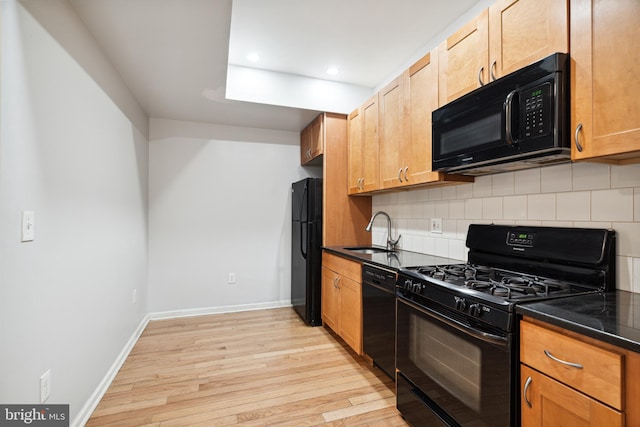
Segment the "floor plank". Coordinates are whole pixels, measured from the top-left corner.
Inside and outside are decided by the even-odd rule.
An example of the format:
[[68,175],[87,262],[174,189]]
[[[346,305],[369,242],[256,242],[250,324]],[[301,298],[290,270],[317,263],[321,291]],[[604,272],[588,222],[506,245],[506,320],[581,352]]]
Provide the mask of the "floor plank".
[[328,330],[322,327],[306,327],[291,308],[274,309],[183,318],[150,322],[89,420],[87,426],[342,426],[408,426],[395,408],[394,384],[376,368],[371,368]]

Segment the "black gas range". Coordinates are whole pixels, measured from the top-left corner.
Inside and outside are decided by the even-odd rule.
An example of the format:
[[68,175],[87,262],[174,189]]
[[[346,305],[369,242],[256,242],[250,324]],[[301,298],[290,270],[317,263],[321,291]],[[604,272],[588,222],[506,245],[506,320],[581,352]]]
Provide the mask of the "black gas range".
[[479,225],[474,224],[469,227],[466,244],[469,249],[467,263],[406,268],[400,270],[396,287],[397,303],[397,365],[398,408],[408,421],[415,425],[470,426],[511,426],[519,424],[517,373],[518,338],[515,308],[517,304],[615,289],[615,234],[613,230],[597,229]]

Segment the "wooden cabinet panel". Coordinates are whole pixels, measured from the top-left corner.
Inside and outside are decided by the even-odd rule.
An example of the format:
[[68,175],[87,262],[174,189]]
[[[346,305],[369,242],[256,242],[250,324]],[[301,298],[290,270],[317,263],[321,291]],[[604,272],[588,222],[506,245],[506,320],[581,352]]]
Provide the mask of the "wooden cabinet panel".
[[356,281],[343,277],[339,284],[339,290],[341,297],[339,335],[360,355],[362,351],[362,291],[361,278]]
[[568,0],[498,0],[489,7],[489,65],[490,79],[494,80],[556,52],[568,52],[569,46],[569,29]]
[[363,130],[363,141],[362,145],[363,163],[362,167],[363,177],[363,191],[370,191],[378,189],[378,163],[379,159],[378,148],[378,104],[377,95],[368,100],[363,106],[363,120],[362,124]]
[[[622,409],[623,363],[623,355],[588,344],[567,336],[551,331],[546,328],[526,322],[521,322],[521,362],[530,366],[617,409]],[[575,367],[553,359],[554,357],[563,361],[579,364],[582,367]]]
[[362,300],[361,267],[358,263],[323,251],[322,262],[322,321],[335,332],[358,354],[362,355]]
[[364,136],[362,124],[363,120],[362,109],[358,108],[348,116],[348,194],[356,194],[363,190],[363,185],[362,181],[364,176],[363,168],[364,162],[364,149],[363,138]]
[[321,277],[322,288],[321,305],[322,303],[321,314],[323,322],[333,330],[337,332],[339,323],[339,296],[337,286],[337,282],[339,278],[338,274],[324,266],[322,268],[322,279]]
[[323,174],[323,246],[332,246],[349,244],[356,245],[366,245],[371,243],[371,233],[366,232],[365,228],[371,216],[371,197],[349,197],[347,192],[348,180],[348,148],[347,135],[348,123],[346,115],[330,113],[324,113],[324,136],[325,140]]
[[572,128],[582,150],[575,143],[571,146],[573,160],[590,159],[603,156],[614,162],[640,161],[640,100],[637,95],[640,90],[640,50],[634,41],[640,39],[640,26],[637,21],[640,14],[640,3],[636,0],[604,1],[586,0],[571,0],[571,78]]
[[377,94],[349,115],[348,162],[348,194],[357,194],[378,189],[378,99]]
[[311,163],[324,153],[324,144],[325,140],[324,133],[324,114],[320,114],[308,125],[303,130],[301,133],[301,164],[304,165]]
[[623,414],[553,379],[522,364],[521,371],[521,384],[526,385],[521,394],[521,427],[560,426],[582,427],[595,426],[622,427],[624,423]]
[[408,168],[408,163],[405,159],[407,155],[405,145],[405,121],[404,74],[391,82],[379,92],[379,119],[378,123],[379,133],[379,163],[380,167],[379,176],[382,188],[390,188],[398,186],[406,182],[406,175]]
[[487,68],[488,60],[488,12],[486,10],[445,40],[438,48],[439,56],[439,105],[441,106],[479,87],[490,80]]
[[408,139],[408,182],[413,185],[435,180],[432,170],[432,112],[438,108],[438,53],[435,49],[408,69],[407,97],[408,113],[406,138]]

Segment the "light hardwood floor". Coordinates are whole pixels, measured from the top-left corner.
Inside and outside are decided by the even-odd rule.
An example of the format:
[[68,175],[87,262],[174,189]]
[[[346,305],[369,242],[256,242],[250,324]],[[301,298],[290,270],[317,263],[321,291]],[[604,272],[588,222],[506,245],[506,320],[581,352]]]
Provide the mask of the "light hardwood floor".
[[323,327],[306,327],[291,308],[274,309],[194,317],[150,322],[88,422],[86,426],[225,426],[229,425],[258,426],[272,425],[283,426],[407,426],[395,408],[394,384],[376,368],[371,368]]

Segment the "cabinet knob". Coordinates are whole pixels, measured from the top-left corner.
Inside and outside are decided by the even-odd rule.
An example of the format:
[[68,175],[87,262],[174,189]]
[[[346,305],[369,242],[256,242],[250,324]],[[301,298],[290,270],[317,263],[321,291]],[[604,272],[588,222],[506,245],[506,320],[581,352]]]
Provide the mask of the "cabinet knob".
[[398,178],[401,183],[403,182],[402,175],[403,168],[400,168],[398,172]]
[[404,174],[405,182],[408,182],[409,181],[408,176],[408,171],[409,167],[407,165],[404,170]]

